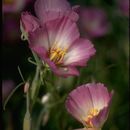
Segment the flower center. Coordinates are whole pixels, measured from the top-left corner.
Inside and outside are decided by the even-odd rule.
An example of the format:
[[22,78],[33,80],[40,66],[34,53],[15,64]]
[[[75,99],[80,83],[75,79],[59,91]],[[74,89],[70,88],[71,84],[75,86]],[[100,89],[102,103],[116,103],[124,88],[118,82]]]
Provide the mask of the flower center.
[[92,128],[93,126],[92,121],[91,123],[91,119],[95,116],[99,114],[99,110],[97,109],[92,108],[89,112],[89,113],[86,119],[85,120],[85,124],[86,122],[87,126]]
[[66,53],[67,49],[62,49],[58,47],[56,48],[51,48],[50,51],[49,56],[51,61],[52,61],[56,64],[58,65],[62,63],[63,61],[63,59]]

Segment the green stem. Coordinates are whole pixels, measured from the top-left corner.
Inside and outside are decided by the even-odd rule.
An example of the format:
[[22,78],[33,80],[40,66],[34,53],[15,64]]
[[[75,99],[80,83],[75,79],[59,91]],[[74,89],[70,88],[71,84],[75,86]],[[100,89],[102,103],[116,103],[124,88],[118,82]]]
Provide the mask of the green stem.
[[32,83],[31,92],[31,98],[33,99],[38,95],[36,94],[39,89],[39,85],[40,87],[39,82],[39,77],[40,69],[38,65],[36,68],[36,72]]
[[38,56],[33,52],[32,53],[34,58],[38,66],[39,64],[40,66],[41,62],[39,60]]
[[17,89],[20,87],[22,87],[20,86],[24,84],[24,82],[23,82],[21,83],[15,87],[8,97],[7,98],[4,104],[3,108],[5,111],[5,108],[9,100]]
[[29,93],[27,91],[26,96],[26,111],[23,124],[23,130],[31,130],[31,118],[29,108],[30,104],[29,106],[30,103],[29,98]]
[[34,78],[32,82],[31,93],[31,98],[33,101],[34,103],[35,101],[35,97],[37,97],[37,94],[39,90],[40,86],[39,81],[41,80],[39,80],[41,65],[41,63],[37,55],[33,52],[32,53],[37,64],[36,71]]

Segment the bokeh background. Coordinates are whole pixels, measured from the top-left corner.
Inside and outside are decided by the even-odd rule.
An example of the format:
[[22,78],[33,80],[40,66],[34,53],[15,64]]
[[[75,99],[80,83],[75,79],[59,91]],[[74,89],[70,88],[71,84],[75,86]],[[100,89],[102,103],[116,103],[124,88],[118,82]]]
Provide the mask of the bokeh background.
[[[33,130],[72,130],[83,126],[77,121],[69,115],[65,108],[64,102],[67,95],[70,91],[79,85],[90,82],[102,82],[107,86],[109,90],[113,90],[115,91],[108,119],[104,125],[103,130],[129,130],[129,122],[128,118],[129,112],[129,93],[128,82],[129,76],[128,72],[129,68],[129,36],[128,38],[129,30],[129,24],[128,26],[129,18],[129,0],[68,0],[73,5],[81,5],[80,10],[78,10],[80,17],[78,24],[80,32],[82,37],[86,37],[92,41],[96,49],[96,54],[88,63],[86,67],[80,69],[80,77],[61,78],[54,75],[51,75],[50,81],[53,82],[53,87],[42,86],[39,95],[39,101],[33,111],[32,119],[33,125]],[[22,72],[25,79],[30,75],[33,75],[35,72],[35,66],[28,62],[28,57],[32,57],[32,54],[28,47],[28,43],[21,40],[20,23],[20,15],[22,11],[30,11],[34,15],[35,15],[33,7],[35,0],[3,0],[2,6],[3,18],[3,25],[2,23],[3,31],[2,58],[2,103],[4,103],[10,93],[22,80],[18,72],[18,65]],[[25,96],[22,85],[13,95],[10,99],[6,107],[5,112],[3,109],[3,130],[22,130],[22,125],[25,112],[26,103]],[[46,105],[52,104],[52,107],[46,109]],[[55,96],[55,93],[58,93],[58,96]],[[47,97],[50,99],[46,101]]]

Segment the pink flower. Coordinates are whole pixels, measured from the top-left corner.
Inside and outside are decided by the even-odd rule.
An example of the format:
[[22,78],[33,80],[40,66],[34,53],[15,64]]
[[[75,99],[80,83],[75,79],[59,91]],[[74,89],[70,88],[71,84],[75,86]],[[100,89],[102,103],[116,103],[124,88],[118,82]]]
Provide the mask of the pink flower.
[[8,15],[4,17],[3,24],[3,41],[4,43],[8,43],[13,44],[17,42],[18,39],[19,41],[19,32],[20,34],[19,29],[19,25],[18,20],[20,20],[16,17],[18,16],[12,15]]
[[129,17],[129,0],[125,0],[123,1],[121,0],[117,0],[119,8],[123,15]]
[[80,10],[80,21],[79,19],[81,29],[82,29],[85,35],[86,36],[91,38],[104,36],[105,35],[107,34],[110,28],[109,21],[108,23],[107,17],[104,11],[100,9],[96,8],[88,7],[90,8],[84,8]]
[[69,113],[80,122],[85,126],[83,127],[90,128],[88,129],[83,128],[85,129],[82,130],[96,130],[100,129],[103,125],[104,123],[107,119],[108,114],[111,100],[113,94],[113,90],[110,94],[107,89],[103,84],[99,83],[90,83],[81,86],[72,91],[69,95],[66,101],[66,107]]
[[33,32],[29,33],[29,38],[30,48],[44,61],[48,64],[55,74],[65,77],[73,75],[79,75],[79,73],[77,69],[76,70],[76,66],[85,66],[87,61],[89,60],[91,56],[95,54],[95,50],[92,43],[89,40],[82,38],[79,37],[79,32],[75,22],[74,22],[70,19],[66,17],[63,17],[63,18],[50,21],[46,22],[42,28],[39,28],[37,29]]
[[78,19],[78,14],[74,11],[72,11],[76,9],[74,8],[78,6],[75,6],[71,8],[70,4],[68,4],[70,3],[66,1],[68,0],[37,0],[35,3],[35,10],[36,14],[38,17],[42,22],[43,23],[47,22],[48,21],[63,17],[63,16],[67,16],[68,17],[74,21],[77,21]]
[[65,0],[37,0],[34,5],[36,14],[37,17],[32,16],[31,14],[27,12],[23,12],[21,15],[20,26],[22,34],[21,38],[24,40],[27,40],[28,38],[28,33],[31,32],[32,32],[37,28],[42,25],[44,25],[44,23],[48,21],[57,19],[58,18],[67,17],[71,19],[73,21],[77,21],[78,19],[78,14],[74,11],[77,6],[74,6],[72,9],[69,3]]

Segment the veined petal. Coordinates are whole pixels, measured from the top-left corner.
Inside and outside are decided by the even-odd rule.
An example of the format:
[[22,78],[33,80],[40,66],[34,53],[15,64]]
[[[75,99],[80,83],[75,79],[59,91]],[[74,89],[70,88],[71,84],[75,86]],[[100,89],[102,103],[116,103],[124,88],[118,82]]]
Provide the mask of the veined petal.
[[30,47],[34,49],[35,48],[38,48],[34,50],[38,50],[36,51],[40,50],[40,47],[42,51],[43,47],[47,52],[49,49],[49,42],[47,30],[44,28],[39,28],[33,32],[29,33],[29,39]]
[[67,0],[37,0],[35,3],[35,9],[36,15],[40,18],[43,23],[47,21],[53,20],[59,17],[60,16],[64,15],[62,14],[66,15],[66,12],[70,12],[74,10],[71,9],[70,3],[69,5],[69,1],[68,3]]
[[[101,109],[98,115],[92,118],[92,120],[91,120],[93,124],[96,128],[101,128],[102,127],[104,123],[107,119],[108,116],[111,103],[112,97],[114,93],[114,91],[111,91],[111,93],[109,93],[109,98],[110,98],[108,103],[106,108],[105,106],[103,109]],[[107,102],[107,101],[106,100],[106,102]]]
[[78,76],[79,75],[79,71],[74,67],[60,67],[56,66],[52,61],[51,62],[49,58],[44,58],[43,60],[47,63],[55,74],[59,76],[65,77],[65,78],[69,76]]
[[99,114],[91,119],[91,121],[94,126],[94,127],[99,128],[101,128],[106,120],[108,116],[109,110],[108,108],[110,107],[104,107],[99,113]]
[[84,123],[84,118],[86,118],[90,109],[93,108],[93,101],[92,101],[90,93],[88,88],[83,85],[81,86],[80,86],[71,92],[68,97],[66,101],[66,107],[69,113],[82,123]]
[[64,60],[64,65],[74,65],[81,66],[85,66],[87,61],[91,58],[90,57],[94,55],[96,51],[94,47],[93,48],[93,44],[88,40],[84,39],[79,38],[81,39],[78,39],[78,40],[74,42],[76,43],[72,45],[68,51],[69,52],[65,55]]
[[38,17],[39,15],[39,18],[42,17],[42,12],[51,11],[59,11],[57,12],[62,11],[71,10],[71,6],[70,5],[67,1],[68,0],[36,0],[34,7],[35,5],[35,11]]
[[[105,107],[107,107],[109,102],[110,102],[111,97],[110,94],[109,95],[107,88],[103,85],[105,84],[97,83],[98,84],[92,83],[94,84],[87,84],[87,86],[89,89],[90,93],[91,93],[94,106],[94,108],[96,108],[100,110],[104,108]],[[91,87],[94,86],[96,87]]]
[[28,12],[23,12],[21,15],[21,22],[23,29],[27,32],[33,32],[34,31],[40,26],[39,21],[39,20]]
[[46,23],[46,27],[47,29],[50,42],[51,46],[56,46],[60,48],[64,48],[68,49],[75,40],[79,38],[79,32],[77,27],[76,24],[69,19],[64,17],[64,18],[51,21],[50,21]]

